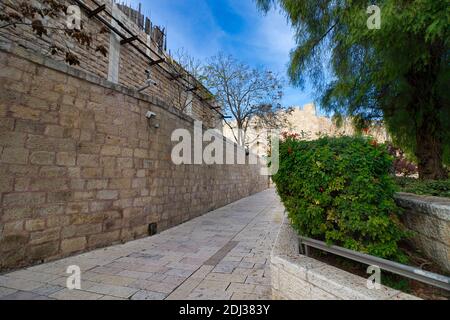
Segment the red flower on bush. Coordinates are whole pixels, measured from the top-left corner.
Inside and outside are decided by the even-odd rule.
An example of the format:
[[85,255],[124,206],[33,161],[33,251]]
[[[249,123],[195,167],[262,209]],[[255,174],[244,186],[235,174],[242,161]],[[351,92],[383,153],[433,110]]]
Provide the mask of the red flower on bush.
[[292,139],[297,140],[295,139],[300,139],[300,135],[298,133],[294,133],[284,132],[282,134],[282,139],[285,140],[290,139],[288,138]]

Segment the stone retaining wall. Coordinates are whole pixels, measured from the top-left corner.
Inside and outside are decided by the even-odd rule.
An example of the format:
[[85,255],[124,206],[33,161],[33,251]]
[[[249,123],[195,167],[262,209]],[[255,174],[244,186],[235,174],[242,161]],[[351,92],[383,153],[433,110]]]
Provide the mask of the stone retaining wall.
[[299,247],[298,236],[290,225],[287,217],[285,217],[271,255],[272,294],[274,299],[279,300],[353,300],[357,299],[372,300],[401,300],[418,299],[418,298],[387,287],[383,286],[378,290],[371,290],[367,288],[367,279],[361,277],[300,254],[299,253]]
[[[145,95],[59,62],[44,57],[10,43],[0,45],[0,269],[16,268],[134,239],[148,235],[149,224],[156,223],[158,232],[265,189],[268,185],[267,177],[260,175],[261,165],[174,165],[171,160],[172,143],[171,136],[173,130],[181,128],[193,132],[193,119],[155,96]],[[150,123],[145,116],[148,110],[158,115]]]
[[403,216],[403,221],[408,228],[416,233],[413,238],[414,245],[436,263],[445,270],[450,273],[450,199],[404,193],[397,193],[396,198],[397,204],[406,210]]

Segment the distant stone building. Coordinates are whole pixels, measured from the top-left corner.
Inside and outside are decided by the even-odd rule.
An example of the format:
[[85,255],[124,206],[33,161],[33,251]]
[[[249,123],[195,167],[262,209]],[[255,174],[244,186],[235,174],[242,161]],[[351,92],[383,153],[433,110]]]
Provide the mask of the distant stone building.
[[[316,108],[312,102],[302,107],[298,106],[293,107],[293,111],[287,116],[287,124],[284,128],[279,128],[280,132],[297,133],[305,139],[310,140],[317,139],[322,136],[328,136],[355,135],[355,130],[349,118],[345,120],[339,128],[329,117],[317,115]],[[266,130],[251,124],[248,129],[246,135],[246,145],[250,151],[259,155],[267,155],[268,139]],[[381,126],[372,126],[366,134],[374,137],[381,143],[386,142],[389,138],[385,128]],[[226,123],[223,128],[223,133],[225,137],[234,140],[234,136],[233,131],[236,132],[236,127],[232,122],[233,132]]]

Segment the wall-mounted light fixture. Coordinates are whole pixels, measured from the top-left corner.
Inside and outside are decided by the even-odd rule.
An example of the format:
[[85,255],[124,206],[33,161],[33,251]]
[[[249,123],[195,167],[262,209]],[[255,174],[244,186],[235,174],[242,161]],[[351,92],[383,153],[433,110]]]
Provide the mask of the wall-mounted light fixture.
[[151,69],[147,69],[146,71],[145,69],[146,76],[147,78],[143,86],[137,89],[138,92],[141,92],[153,85],[154,86],[158,86],[158,85],[157,81],[153,80],[151,76]]
[[152,117],[156,117],[156,114],[154,112],[150,111],[149,110],[146,114],[146,118],[150,120]]
[[[153,121],[151,121],[154,117],[156,120],[157,116],[156,113],[155,113],[151,111],[147,111],[146,115],[145,115],[148,120],[149,127],[151,127],[151,122]],[[155,123],[153,126],[154,128],[158,128],[160,127],[159,123]]]

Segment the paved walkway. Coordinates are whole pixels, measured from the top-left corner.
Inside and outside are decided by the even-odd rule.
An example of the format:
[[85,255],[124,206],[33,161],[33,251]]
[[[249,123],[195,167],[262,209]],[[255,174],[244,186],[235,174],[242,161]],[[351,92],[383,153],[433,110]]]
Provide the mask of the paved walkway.
[[[273,188],[236,202],[154,236],[139,240],[32,267],[0,276],[0,299],[127,299],[138,300],[189,299],[270,299],[271,295],[270,282],[269,255],[281,222],[283,209]],[[69,265],[78,265],[81,269],[81,290],[70,290],[66,288],[67,275],[66,270]]]

